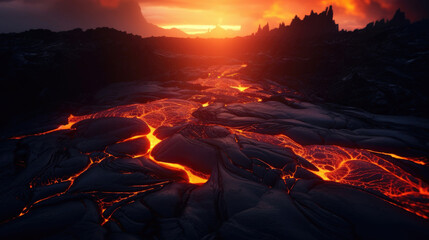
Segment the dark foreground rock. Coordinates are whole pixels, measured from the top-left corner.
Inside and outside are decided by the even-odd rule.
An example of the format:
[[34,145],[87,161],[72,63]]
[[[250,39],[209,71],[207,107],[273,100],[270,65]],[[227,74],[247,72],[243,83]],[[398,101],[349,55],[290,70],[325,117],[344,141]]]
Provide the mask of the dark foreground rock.
[[[190,125],[172,135],[158,145],[154,155],[157,160],[182,164],[211,176],[203,186],[186,183],[187,176],[181,172],[164,168],[145,158],[123,158],[96,151],[88,155],[79,151],[76,141],[80,128],[39,137],[31,137],[21,140],[10,140],[2,143],[4,153],[16,149],[14,154],[2,154],[3,169],[1,191],[2,206],[0,233],[2,239],[239,239],[362,239],[387,238],[396,239],[429,237],[427,220],[410,213],[363,189],[332,182],[326,182],[312,172],[316,167],[287,149],[253,140],[233,134],[207,136],[203,138],[194,138],[202,132],[214,132],[206,128]],[[98,131],[87,131],[86,139],[78,142],[91,141],[98,138]],[[112,119],[89,120],[102,126],[112,124]],[[105,141],[107,149],[119,148],[117,144]],[[16,162],[18,151],[21,156],[22,166],[18,166]],[[113,128],[121,125],[116,121]],[[188,133],[192,128],[194,136]],[[22,212],[23,216],[16,218]]]

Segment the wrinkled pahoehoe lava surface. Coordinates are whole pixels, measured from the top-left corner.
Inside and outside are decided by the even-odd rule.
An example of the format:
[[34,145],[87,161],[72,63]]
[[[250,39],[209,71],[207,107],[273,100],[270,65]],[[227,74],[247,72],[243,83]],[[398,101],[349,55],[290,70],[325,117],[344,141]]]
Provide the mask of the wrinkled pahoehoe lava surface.
[[[0,235],[4,239],[263,239],[412,239],[428,237],[429,195],[427,157],[428,121],[420,118],[375,115],[352,108],[312,104],[301,100],[300,94],[273,82],[242,78],[240,71],[246,64],[217,66],[194,70],[206,73],[206,77],[192,79],[185,84],[173,81],[165,84],[131,82],[114,84],[101,90],[96,97],[99,101],[89,114],[69,115],[66,121],[48,130],[1,141],[1,216]],[[141,96],[152,96],[153,100],[142,103],[124,104]]]

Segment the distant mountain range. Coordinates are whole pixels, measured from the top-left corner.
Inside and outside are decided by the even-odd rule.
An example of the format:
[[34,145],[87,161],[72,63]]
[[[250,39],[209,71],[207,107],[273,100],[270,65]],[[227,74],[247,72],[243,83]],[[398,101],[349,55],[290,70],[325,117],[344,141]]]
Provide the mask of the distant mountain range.
[[112,27],[121,30],[140,35],[143,37],[157,36],[180,37],[189,37],[186,33],[180,30],[175,28],[171,29],[165,29],[158,26],[147,21],[142,14],[140,7],[137,2],[131,1],[127,1],[129,2],[124,2],[115,10],[119,12],[116,14],[122,18],[118,21],[110,21],[110,23],[106,24],[108,27]]
[[139,3],[133,0],[127,1],[121,1],[119,5],[115,8],[103,7],[98,0],[78,0],[68,1],[64,1],[40,2],[40,6],[44,4],[42,9],[37,3],[33,4],[25,2],[17,2],[13,1],[0,3],[0,14],[1,18],[0,25],[0,33],[20,32],[32,29],[48,29],[54,31],[65,31],[78,28],[85,29],[91,29],[101,27],[109,27],[146,37],[155,36],[182,37],[188,37],[188,35],[179,29],[164,29],[148,22],[143,15]]
[[214,29],[208,30],[208,32],[201,34],[192,35],[193,37],[208,38],[231,38],[236,37],[239,32],[234,30],[225,29],[220,26],[221,25],[216,25],[216,26]]

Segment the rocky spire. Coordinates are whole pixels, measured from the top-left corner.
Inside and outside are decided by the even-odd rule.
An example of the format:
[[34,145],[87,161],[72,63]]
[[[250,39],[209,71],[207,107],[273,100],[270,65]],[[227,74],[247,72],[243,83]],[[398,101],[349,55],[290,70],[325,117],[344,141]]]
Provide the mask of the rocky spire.
[[399,8],[395,13],[395,14],[390,22],[391,24],[396,25],[400,25],[409,24],[410,22],[406,17],[404,12],[402,12]]
[[333,20],[333,14],[334,16],[332,5],[331,6],[330,4],[329,9],[327,13],[327,17],[331,20]]

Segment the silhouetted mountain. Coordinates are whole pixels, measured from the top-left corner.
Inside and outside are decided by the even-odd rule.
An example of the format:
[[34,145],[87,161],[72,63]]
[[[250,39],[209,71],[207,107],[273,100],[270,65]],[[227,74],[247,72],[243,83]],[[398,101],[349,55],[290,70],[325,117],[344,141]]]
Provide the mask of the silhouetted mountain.
[[291,22],[289,30],[294,32],[294,34],[309,36],[314,36],[329,33],[333,33],[338,32],[338,24],[336,24],[333,18],[334,15],[333,10],[331,5],[326,10],[318,14],[311,11],[311,15],[307,15],[301,20],[297,15]]
[[339,29],[338,25],[333,18],[334,14],[332,6],[328,6],[326,10],[318,14],[313,11],[311,11],[310,15],[306,15],[302,20],[296,15],[294,19],[291,22],[289,26],[287,26],[283,23],[280,24],[279,27],[270,31],[268,24],[263,28],[259,26],[258,30],[254,36],[262,36],[282,35],[286,35],[289,37],[300,38],[315,37],[328,34],[337,33]]
[[392,19],[387,21],[383,19],[381,20],[370,23],[366,26],[364,30],[373,30],[378,28],[381,29],[388,27],[398,27],[405,26],[410,24],[410,21],[405,17],[405,13],[398,9]]
[[261,25],[259,25],[258,30],[255,34],[257,36],[262,36],[268,34],[269,34],[270,28],[269,29],[269,25],[268,23],[262,28],[261,29]]

